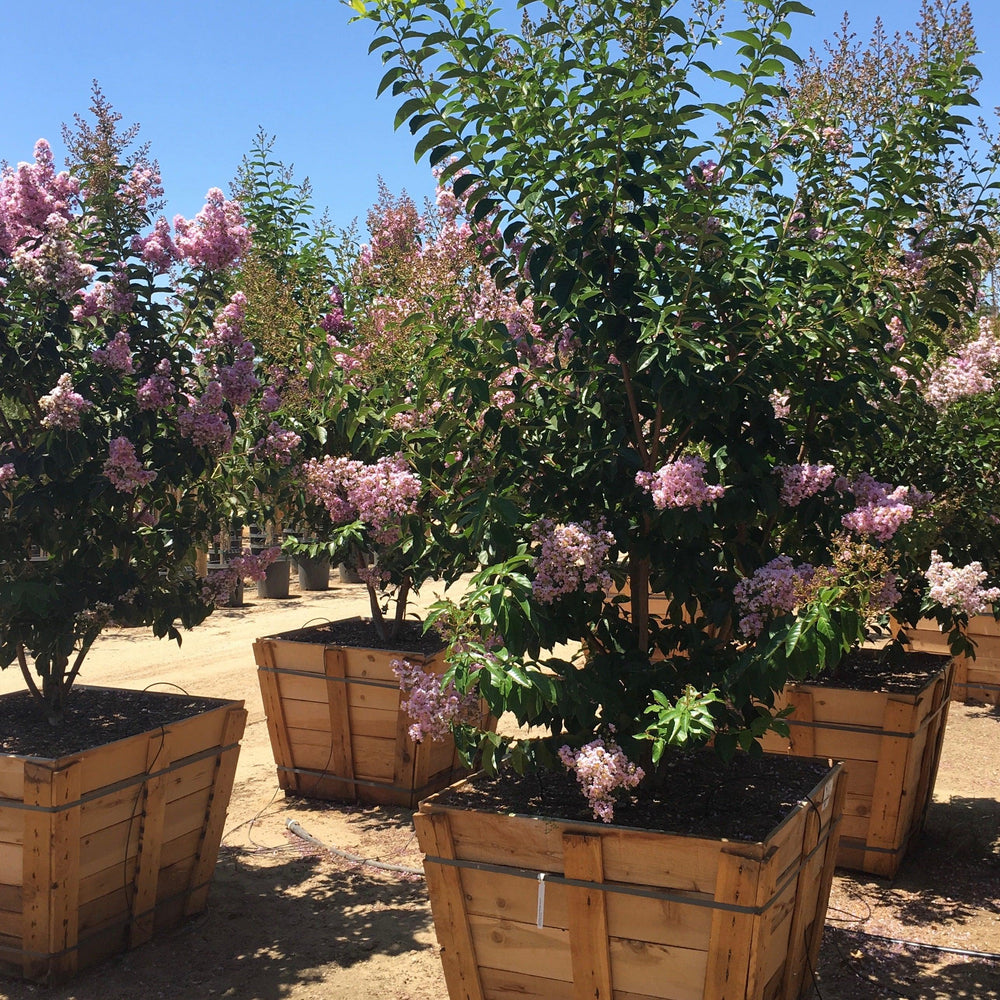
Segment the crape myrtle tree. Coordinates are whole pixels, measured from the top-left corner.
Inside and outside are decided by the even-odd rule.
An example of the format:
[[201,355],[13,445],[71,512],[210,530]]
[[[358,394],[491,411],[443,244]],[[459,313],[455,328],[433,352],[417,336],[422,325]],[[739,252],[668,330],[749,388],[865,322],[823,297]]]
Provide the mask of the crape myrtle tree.
[[[886,326],[899,318],[914,345],[934,345],[966,309],[978,262],[972,247],[987,237],[977,199],[961,176],[954,180],[955,207],[934,197],[949,149],[962,136],[976,71],[966,50],[921,52],[909,97],[875,116],[873,127],[851,138],[821,114],[780,115],[785,81],[799,61],[789,43],[792,17],[810,13],[796,0],[732,3],[525,2],[522,30],[509,30],[488,3],[357,0],[358,18],[371,22],[386,71],[381,85],[398,99],[397,120],[465,200],[471,219],[492,229],[491,268],[497,282],[531,299],[544,338],[568,335],[572,350],[555,352],[545,372],[526,370],[502,323],[455,329],[440,395],[466,404],[496,444],[456,494],[489,525],[488,562],[458,613],[491,638],[457,648],[453,676],[462,690],[476,684],[495,712],[512,709],[521,721],[549,726],[551,738],[513,747],[515,764],[555,761],[557,749],[581,774],[595,753],[633,782],[614,742],[652,768],[667,745],[692,743],[714,731],[720,749],[749,746],[771,719],[765,706],[788,678],[834,663],[864,635],[865,619],[892,601],[895,531],[919,509],[920,495],[880,479],[877,467],[846,480],[836,475],[843,448],[877,436],[884,404],[899,392]],[[899,271],[917,239],[928,266],[919,303],[902,288]],[[491,380],[512,369],[513,408],[495,404]],[[649,615],[649,592],[666,593],[671,605],[665,616]],[[445,448],[467,425],[444,419],[437,427]],[[545,654],[567,639],[581,643],[576,660]],[[506,750],[505,741],[485,735],[484,749]]]
[[[914,341],[902,315],[891,318],[888,338],[901,384],[899,395],[883,405],[884,422],[878,434],[844,451],[845,466],[881,468],[886,478],[915,485],[935,494],[919,532],[919,563],[927,567],[931,552],[959,563],[977,562],[994,579],[1000,571],[1000,518],[996,374],[1000,369],[1000,339],[997,335],[996,302],[985,285],[973,307],[960,313],[938,346],[931,345],[928,357],[919,336]],[[948,0],[924,2],[916,29],[889,37],[877,20],[870,39],[859,41],[846,17],[839,31],[822,53],[812,52],[791,76],[783,110],[793,118],[803,114],[819,116],[853,142],[861,141],[887,114],[898,113],[918,87],[928,52],[973,57],[979,49],[968,5]],[[994,239],[996,230],[995,196],[991,195],[992,168],[996,160],[997,139],[982,117],[944,152],[936,186],[927,195],[939,202],[950,202],[960,222],[993,200],[987,222]],[[896,265],[897,290],[919,306],[931,275],[919,225],[905,255]],[[973,246],[984,278],[995,271],[996,247],[982,239]],[[915,586],[905,595],[913,609],[927,596]],[[975,92],[978,80],[972,78],[969,89]]]
[[95,84],[90,120],[79,116],[65,134],[70,169],[58,173],[48,142],[37,142],[34,161],[4,167],[0,180],[0,503],[0,666],[17,665],[53,723],[63,718],[66,696],[96,638],[109,623],[151,626],[156,634],[180,640],[180,628],[198,624],[212,610],[213,598],[195,572],[195,546],[205,545],[219,514],[211,477],[231,452],[240,412],[256,394],[255,352],[242,330],[242,309],[228,288],[229,274],[249,245],[249,230],[237,205],[215,188],[194,220],[155,218],[162,190],[156,164],[134,145],[135,129],[120,129],[120,118]]
[[324,401],[326,440],[321,454],[314,454],[298,469],[303,487],[303,517],[328,539],[329,550],[359,573],[369,591],[372,625],[381,640],[394,640],[406,619],[409,598],[428,580],[452,581],[475,562],[476,518],[465,518],[469,534],[454,530],[455,492],[481,457],[474,442],[485,432],[480,424],[465,422],[464,444],[443,447],[435,425],[444,411],[455,412],[450,400],[437,395],[437,374],[449,368],[450,329],[455,325],[473,325],[477,316],[502,317],[509,327],[527,331],[532,327],[531,308],[498,288],[479,256],[479,235],[449,184],[439,188],[435,201],[420,210],[406,194],[395,195],[382,183],[378,200],[366,217],[371,240],[361,247],[342,286],[334,290],[318,325],[324,336],[309,355],[311,399]]

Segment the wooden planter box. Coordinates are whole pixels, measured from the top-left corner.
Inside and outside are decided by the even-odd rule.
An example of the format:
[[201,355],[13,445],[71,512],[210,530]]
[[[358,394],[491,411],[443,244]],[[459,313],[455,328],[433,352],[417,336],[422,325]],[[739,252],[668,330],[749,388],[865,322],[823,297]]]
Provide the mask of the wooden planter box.
[[[966,634],[976,645],[976,657],[957,656],[952,695],[953,700],[969,703],[1000,705],[1000,623],[991,616],[984,615],[971,617]],[[937,652],[944,654],[950,654],[946,635],[942,633],[936,621],[932,619],[921,619],[916,628],[903,628],[909,640],[908,646],[915,651]]]
[[301,631],[257,639],[254,651],[279,784],[287,793],[331,800],[352,801],[414,808],[422,797],[442,788],[468,772],[461,764],[453,740],[413,742],[407,733],[412,721],[400,708],[400,688],[391,666],[393,660],[404,659],[438,675],[447,669],[442,652],[430,657],[420,653],[333,645],[286,637],[301,636]]
[[0,972],[46,983],[63,981],[78,970],[147,941],[152,936],[205,909],[233,783],[246,716],[242,702],[206,701],[206,711],[168,726],[59,759],[0,755]]
[[612,1000],[794,1000],[812,987],[809,969],[815,967],[831,884],[844,783],[838,765],[763,843],[740,843],[544,817],[465,810],[427,799],[415,817],[450,1000]]
[[765,751],[842,761],[845,767],[847,791],[837,865],[891,878],[898,870],[911,837],[921,831],[937,773],[955,669],[954,661],[942,657],[942,669],[917,694],[859,691],[802,683],[790,684],[776,700],[776,707],[794,706],[794,712],[787,720],[791,732],[788,739],[771,732],[760,740]]

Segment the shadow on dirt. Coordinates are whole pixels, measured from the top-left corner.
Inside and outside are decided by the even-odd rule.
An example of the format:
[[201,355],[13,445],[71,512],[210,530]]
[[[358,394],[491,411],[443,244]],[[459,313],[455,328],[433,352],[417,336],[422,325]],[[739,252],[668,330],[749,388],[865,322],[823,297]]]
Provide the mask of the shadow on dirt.
[[812,1000],[830,996],[855,998],[861,1000],[1000,1000],[1000,964],[982,959],[910,947],[870,937],[860,932],[828,925],[824,934],[815,988],[805,993],[805,998]]
[[[428,949],[433,936],[423,880],[374,876],[368,871],[333,871],[323,858],[305,856],[293,849],[252,854],[237,848],[223,848],[213,883],[208,911],[175,931],[81,975],[64,988],[44,988],[0,979],[0,995],[11,1000],[75,1000],[82,997],[123,1000],[145,997],[161,1000],[189,1000],[196,997],[277,1000],[287,995],[290,984],[317,983],[317,997],[331,965],[349,968],[380,953],[395,956]],[[316,924],[327,930],[317,936]]]

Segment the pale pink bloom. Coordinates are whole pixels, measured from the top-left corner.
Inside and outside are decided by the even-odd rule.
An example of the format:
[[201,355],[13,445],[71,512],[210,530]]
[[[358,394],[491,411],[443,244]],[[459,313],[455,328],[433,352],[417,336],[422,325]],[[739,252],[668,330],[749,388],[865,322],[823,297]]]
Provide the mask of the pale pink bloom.
[[462,695],[451,680],[443,684],[440,675],[426,671],[419,665],[404,659],[396,659],[390,664],[399,683],[402,696],[399,707],[413,720],[407,734],[416,744],[429,737],[432,741],[441,741],[450,736],[453,726],[464,724],[476,725],[480,721],[479,699],[475,690]]
[[741,612],[739,623],[740,631],[749,638],[759,637],[769,619],[791,613],[799,602],[803,587],[810,581],[815,570],[809,563],[795,566],[789,556],[781,555],[759,568],[749,577],[742,579],[734,588],[733,597]]
[[61,375],[56,386],[51,392],[39,400],[39,404],[45,415],[41,422],[44,427],[70,430],[78,428],[82,414],[91,408],[94,404],[74,391],[69,373]]
[[174,217],[175,243],[179,256],[189,264],[210,271],[221,271],[232,267],[249,248],[251,241],[251,234],[237,202],[227,200],[219,188],[211,188],[206,196],[206,204],[193,220],[187,220],[179,215]]
[[532,528],[532,537],[541,547],[535,559],[535,578],[532,584],[532,593],[541,603],[551,603],[560,597],[576,592],[581,588],[588,593],[608,593],[613,582],[607,566],[610,549],[614,544],[614,536],[605,529],[603,519],[593,526],[588,520],[581,523],[558,524],[547,518],[539,521]]
[[567,769],[574,772],[596,818],[606,823],[612,822],[616,795],[619,791],[635,788],[645,776],[643,769],[628,759],[616,743],[598,738],[575,751],[566,744],[558,750],[559,758]]
[[120,436],[111,440],[109,451],[109,456],[104,465],[104,473],[119,492],[132,493],[156,479],[158,473],[143,468],[137,457],[134,444],[126,437]]
[[663,466],[654,473],[642,471],[635,475],[635,484],[651,495],[656,509],[699,509],[703,506],[712,503],[724,495],[724,487],[720,485],[709,485],[704,478],[706,467],[705,461],[696,455],[679,459]]
[[91,353],[94,360],[126,374],[133,373],[134,369],[129,334],[125,331],[121,331],[102,348],[96,349]]
[[781,501],[791,507],[798,506],[802,501],[827,489],[834,482],[836,475],[833,466],[827,464],[821,465],[804,463],[795,465],[776,467],[775,472],[781,477],[782,483],[780,494]]
[[930,564],[925,573],[929,586],[928,596],[939,604],[970,616],[992,613],[992,605],[1000,599],[1000,587],[984,588],[988,575],[978,560],[962,567],[955,567],[953,563],[943,560],[937,552],[932,551]]

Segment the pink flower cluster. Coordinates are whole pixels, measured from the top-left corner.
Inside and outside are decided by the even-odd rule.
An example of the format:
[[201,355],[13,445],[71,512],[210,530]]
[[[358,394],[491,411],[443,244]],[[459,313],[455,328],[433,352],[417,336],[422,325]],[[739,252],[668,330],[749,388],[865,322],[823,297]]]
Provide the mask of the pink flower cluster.
[[134,444],[126,437],[120,436],[111,440],[109,451],[109,456],[104,465],[104,473],[119,492],[132,493],[156,479],[157,472],[144,469],[138,460]]
[[15,466],[11,463],[6,463],[0,466],[0,489],[7,490],[16,478],[16,473]]
[[137,390],[137,399],[140,410],[156,410],[165,409],[170,406],[176,392],[176,388],[171,378],[170,364],[168,359],[161,359],[157,364],[154,374],[140,383]]
[[247,298],[243,292],[235,292],[225,307],[221,309],[214,319],[212,331],[205,333],[199,342],[199,350],[203,352],[230,349],[238,355],[248,343],[243,333],[243,327],[246,317]]
[[827,464],[821,465],[803,463],[789,466],[779,466],[774,470],[781,478],[780,500],[790,507],[796,507],[804,500],[817,494],[828,488],[834,483],[836,476],[833,466]]
[[152,232],[145,236],[132,237],[131,250],[136,253],[157,273],[166,273],[176,261],[179,256],[177,248],[172,239],[169,222],[162,215],[154,224]]
[[479,698],[475,691],[464,694],[459,693],[453,682],[449,681],[442,685],[441,677],[433,672],[424,671],[420,666],[404,659],[396,659],[390,664],[399,683],[402,696],[399,707],[413,720],[408,730],[409,738],[418,743],[427,738],[440,742],[449,736],[453,726],[464,724],[475,725],[480,721]]
[[705,461],[696,455],[679,459],[663,466],[654,473],[642,471],[636,474],[635,481],[637,486],[651,494],[656,508],[662,510],[667,508],[684,509],[699,509],[703,506],[712,503],[724,495],[724,487],[720,485],[708,485],[704,478],[706,467]]
[[134,370],[129,334],[125,331],[121,331],[102,348],[95,349],[92,353],[92,357],[96,361],[121,372],[131,374]]
[[687,190],[694,190],[717,183],[721,179],[722,169],[714,160],[705,160],[696,164],[694,170],[685,177],[684,183]]
[[619,746],[612,741],[597,738],[576,751],[565,745],[559,749],[558,754],[561,761],[567,769],[575,773],[578,781],[596,818],[606,823],[612,822],[616,794],[621,790],[635,788],[645,776],[643,769],[629,760]]
[[150,235],[133,238],[132,249],[147,263],[161,273],[167,271],[174,262],[182,260],[194,267],[213,272],[226,270],[234,266],[250,247],[251,234],[237,202],[226,199],[219,188],[211,188],[206,196],[206,204],[192,221],[178,215],[174,217],[173,224],[175,235],[171,238],[170,227],[165,218],[158,218]]
[[15,169],[5,166],[0,174],[0,259],[7,259],[31,287],[41,292],[52,291],[67,302],[92,279],[96,269],[81,260],[71,228],[73,217],[70,204],[79,192],[78,181],[65,172],[56,174],[52,152],[47,142],[41,138],[35,145],[35,164],[22,163]]
[[916,507],[925,505],[933,499],[933,495],[905,486],[893,487],[889,484],[877,482],[869,474],[863,474],[848,485],[858,502],[856,509],[844,515],[841,520],[844,527],[858,535],[870,535],[883,542],[890,540],[903,525],[912,519]]
[[312,459],[302,466],[307,497],[325,506],[334,524],[344,524],[359,519],[375,532],[377,541],[390,545],[398,536],[398,520],[414,511],[422,489],[421,479],[410,471],[402,454],[369,464],[341,457],[327,457],[321,460]]
[[781,555],[759,568],[749,577],[743,579],[734,587],[733,596],[742,613],[739,622],[740,631],[749,638],[757,638],[763,630],[768,619],[790,613],[799,602],[803,588],[812,578],[815,569],[809,564],[795,566],[789,556]]
[[182,436],[190,438],[195,445],[208,448],[218,455],[229,450],[232,444],[232,429],[228,418],[222,407],[224,400],[222,388],[219,382],[210,380],[199,398],[186,393],[187,405],[180,408],[178,412],[178,427]]
[[588,593],[609,592],[612,582],[607,566],[609,552],[615,541],[614,536],[606,530],[602,519],[595,527],[588,521],[580,523],[558,524],[547,518],[536,522],[532,529],[533,540],[542,544],[535,561],[535,578],[532,584],[533,596],[542,603],[551,603],[562,596],[576,592],[581,587]]
[[281,557],[281,549],[277,546],[273,546],[256,553],[244,549],[241,554],[229,559],[229,567],[241,578],[257,581],[265,579],[267,568]]
[[963,345],[955,355],[946,358],[930,375],[924,390],[924,396],[930,404],[940,411],[962,398],[992,391],[995,385],[995,378],[1000,366],[1000,341],[990,318],[983,316],[979,322],[977,336]]
[[55,173],[53,151],[46,140],[40,138],[34,147],[35,164],[20,163],[16,169],[5,167],[0,175],[0,257],[12,259],[16,246],[26,240],[34,240],[45,234],[57,219],[68,221],[71,216],[70,203],[79,191],[79,182],[67,172]]
[[301,437],[293,431],[284,429],[276,422],[272,421],[269,425],[266,436],[257,441],[254,449],[255,453],[273,461],[282,466],[289,466],[292,460],[292,452],[301,442]]
[[59,377],[56,386],[51,392],[40,399],[39,404],[45,415],[41,421],[42,426],[53,429],[73,430],[79,427],[81,415],[92,407],[93,403],[74,391],[70,375],[66,373]]
[[82,302],[73,307],[72,314],[75,320],[93,316],[105,317],[115,314],[127,313],[132,307],[135,301],[135,296],[124,284],[125,279],[122,275],[111,281],[99,281],[90,288],[79,292]]
[[953,609],[971,616],[992,613],[992,605],[1000,599],[1000,587],[983,588],[988,575],[978,560],[962,567],[955,567],[953,563],[943,560],[937,552],[932,551],[930,564],[925,574],[929,584],[928,597],[945,607]]
[[250,247],[251,234],[238,203],[226,199],[219,188],[211,188],[206,196],[206,204],[193,220],[189,221],[180,216],[174,217],[175,243],[179,256],[189,264],[213,272],[225,270],[233,266]]

